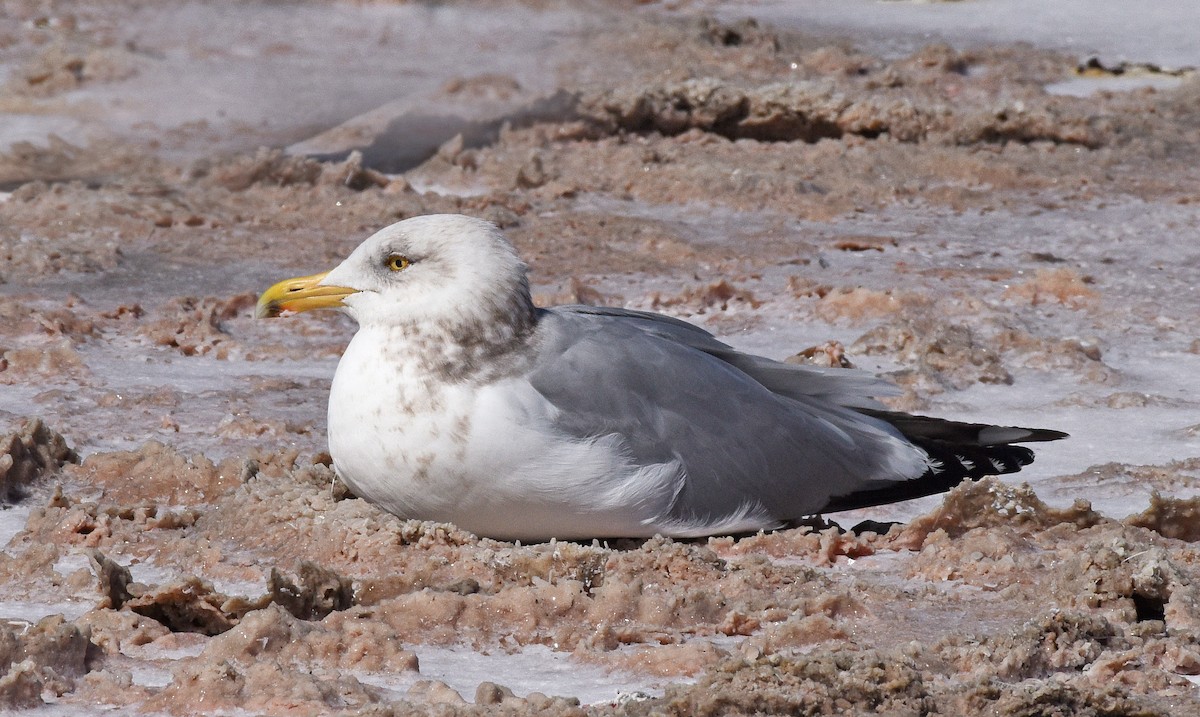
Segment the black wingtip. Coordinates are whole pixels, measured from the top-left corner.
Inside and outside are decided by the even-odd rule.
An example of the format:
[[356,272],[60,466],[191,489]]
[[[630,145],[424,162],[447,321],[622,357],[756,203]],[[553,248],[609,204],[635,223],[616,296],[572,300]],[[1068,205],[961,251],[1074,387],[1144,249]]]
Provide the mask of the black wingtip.
[[1070,434],[1065,432],[1049,429],[1030,429],[1035,436],[1024,440],[1027,442],[1044,441],[1051,441],[1069,438]]
[[933,440],[981,446],[1003,445],[1017,443],[1054,441],[1070,437],[1067,433],[1058,430],[1012,426],[1000,426],[988,424],[963,422],[893,411],[869,409],[855,409],[862,413],[889,423],[906,437],[915,442],[922,440]]
[[977,480],[986,476],[1015,473],[1034,461],[1034,451],[1017,443],[1054,441],[1069,437],[1067,433],[1055,430],[962,423],[921,416],[886,412],[880,412],[874,415],[888,421],[928,455],[929,468],[923,475],[877,488],[834,497],[824,511],[831,512],[868,507],[918,498],[945,492],[967,480]]
[[883,410],[856,409],[863,413],[887,422],[928,455],[929,469],[921,476],[842,496],[833,497],[823,512],[833,512],[897,502],[946,492],[965,480],[977,480],[986,476],[1015,473],[1034,461],[1034,451],[1016,444],[1053,441],[1070,437],[1065,432],[1049,429],[969,423]]
[[822,512],[832,512],[869,507],[914,499],[946,492],[967,480],[974,481],[984,477],[1017,472],[1034,461],[1034,451],[1022,446],[1010,445],[986,446],[953,444],[940,441],[916,440],[916,444],[928,454],[929,468],[921,476],[888,484],[881,487],[833,497]]
[[970,426],[972,430],[977,430],[974,441],[970,441],[969,436],[964,436],[958,439],[986,446],[1033,442],[1042,442],[1058,440],[1068,437],[1066,433],[1060,431],[1048,429],[1040,429],[1010,426],[995,426],[971,424],[963,424]]

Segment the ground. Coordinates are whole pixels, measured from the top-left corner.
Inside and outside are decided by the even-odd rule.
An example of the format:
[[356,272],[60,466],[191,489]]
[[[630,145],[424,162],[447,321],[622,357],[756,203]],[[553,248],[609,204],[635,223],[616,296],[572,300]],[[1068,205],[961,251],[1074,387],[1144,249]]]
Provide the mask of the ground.
[[[1027,45],[931,43],[899,54],[834,35],[706,14],[698,5],[449,3],[444,7],[306,2],[278,5],[2,0],[0,110],[10,122],[0,134],[0,451],[4,551],[0,555],[0,706],[84,714],[97,708],[176,714],[476,714],[1200,715],[1200,551],[1199,302],[1194,283],[1200,255],[1200,79],[1186,73],[1153,87],[1105,91],[1076,96],[1046,91],[1076,78],[1082,57]],[[400,520],[349,494],[334,478],[324,441],[324,395],[353,324],[337,314],[254,321],[255,294],[281,278],[330,268],[371,232],[402,217],[456,211],[499,223],[529,263],[539,303],[587,302],[656,310],[699,323],[739,348],[788,359],[886,372],[902,390],[888,401],[901,410],[1070,431],[1022,473],[892,508],[827,516],[846,529],[864,519],[902,522],[853,533],[825,524],[752,536],[522,545],[482,539],[451,526]],[[202,80],[200,70],[240,71],[247,57],[279,71],[278,87]],[[405,61],[421,68],[402,77],[412,101],[388,93]],[[329,63],[361,69],[360,84],[348,88]],[[308,29],[323,20],[344,46]]]

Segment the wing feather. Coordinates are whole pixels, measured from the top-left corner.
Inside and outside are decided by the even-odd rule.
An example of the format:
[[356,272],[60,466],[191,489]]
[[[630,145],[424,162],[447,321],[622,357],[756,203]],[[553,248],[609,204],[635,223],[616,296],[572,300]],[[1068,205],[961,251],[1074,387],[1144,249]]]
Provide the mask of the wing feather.
[[559,412],[558,429],[581,439],[617,433],[631,456],[642,465],[678,460],[686,472],[683,486],[660,519],[680,535],[679,526],[694,526],[698,533],[740,515],[757,515],[765,527],[820,511],[833,497],[919,476],[927,469],[925,454],[886,422],[852,410],[870,399],[869,391],[883,382],[844,370],[834,374],[738,353],[698,327],[654,314],[592,307],[559,307],[543,311],[539,321],[538,354],[528,380]]

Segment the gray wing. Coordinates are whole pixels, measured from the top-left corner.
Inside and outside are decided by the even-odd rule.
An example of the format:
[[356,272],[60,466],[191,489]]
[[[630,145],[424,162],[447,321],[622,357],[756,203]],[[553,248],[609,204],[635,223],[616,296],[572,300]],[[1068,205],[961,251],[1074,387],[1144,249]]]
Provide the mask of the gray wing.
[[870,397],[889,385],[860,372],[794,366],[735,351],[696,326],[655,314],[597,307],[559,307],[541,311],[538,332],[538,354],[528,378],[535,389],[560,410],[558,429],[579,438],[619,434],[631,456],[642,465],[679,460],[687,476],[660,522],[673,528],[674,534],[698,533],[740,515],[758,515],[764,528],[820,511],[833,497],[918,477],[926,470],[925,455],[885,422],[856,412],[853,407],[880,405]]
[[789,364],[756,355],[739,352],[714,337],[704,329],[684,321],[656,313],[616,308],[572,305],[556,307],[552,312],[603,317],[629,321],[645,332],[707,353],[739,369],[773,392],[801,400],[814,398],[848,407],[886,410],[885,405],[875,399],[881,396],[900,395],[900,390],[893,383],[864,371],[826,368]]

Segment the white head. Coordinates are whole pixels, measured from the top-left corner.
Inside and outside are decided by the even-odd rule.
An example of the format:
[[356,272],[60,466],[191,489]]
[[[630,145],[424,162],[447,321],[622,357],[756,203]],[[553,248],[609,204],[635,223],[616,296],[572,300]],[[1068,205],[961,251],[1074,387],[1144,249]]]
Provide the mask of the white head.
[[325,274],[288,280],[269,288],[259,300],[259,316],[274,316],[286,311],[303,311],[315,308],[341,307],[363,327],[393,327],[408,331],[435,325],[453,336],[475,334],[499,323],[525,325],[532,322],[533,311],[526,275],[526,267],[502,233],[491,223],[464,215],[424,215],[392,224],[368,238],[337,267]]

